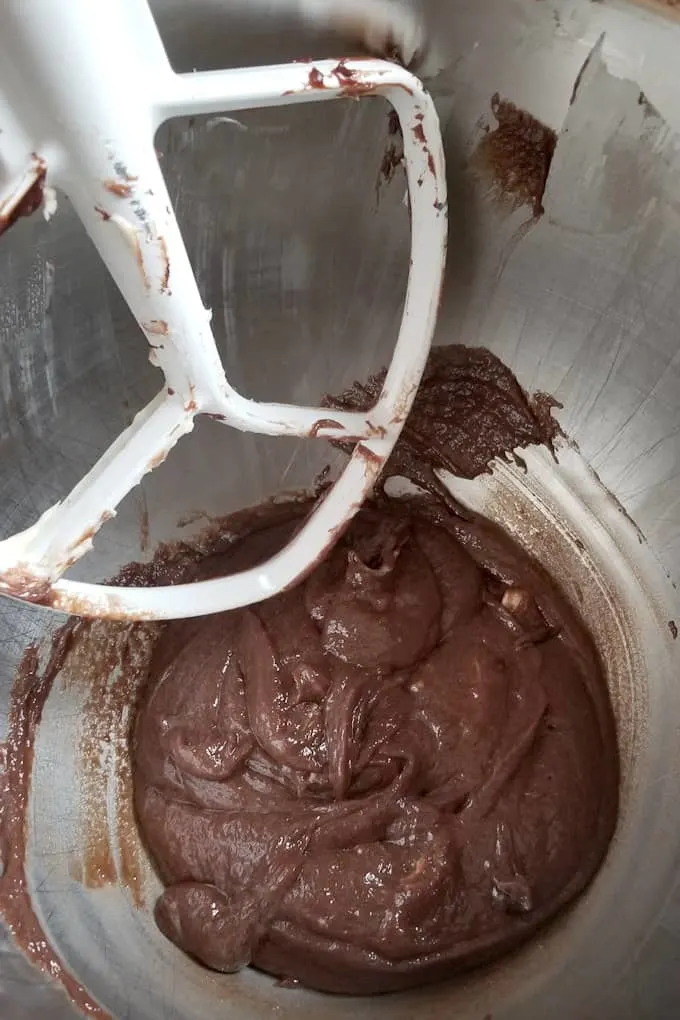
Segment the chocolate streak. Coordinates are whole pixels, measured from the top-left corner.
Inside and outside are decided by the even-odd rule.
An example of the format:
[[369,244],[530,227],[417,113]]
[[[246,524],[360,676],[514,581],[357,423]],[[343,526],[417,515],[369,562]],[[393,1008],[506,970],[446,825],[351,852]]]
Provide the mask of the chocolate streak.
[[557,142],[556,132],[496,93],[491,100],[491,109],[497,122],[496,128],[484,137],[473,156],[473,164],[485,172],[491,179],[499,198],[514,207],[529,205],[536,219],[544,213],[543,198]]
[[37,650],[33,645],[27,648],[15,679],[7,743],[0,746],[0,912],[12,936],[31,962],[50,978],[59,982],[69,996],[86,1015],[101,1020],[110,1020],[109,1014],[94,1001],[88,992],[63,965],[55,952],[32,907],[25,868],[27,811],[29,797],[35,736],[52,682],[73,640],[74,623],[70,622],[58,631],[54,638],[50,660],[41,675]]
[[[157,923],[167,937],[210,968],[230,972],[250,963],[279,977],[331,992],[377,994],[447,977],[516,947],[587,886],[603,858],[616,822],[618,766],[614,725],[603,676],[588,633],[551,578],[502,531],[478,514],[453,514],[441,499],[425,496],[399,500],[378,498],[363,509],[332,553],[299,587],[251,608],[167,626],[157,645],[133,740],[136,807],[144,837],[167,888],[156,906]],[[525,443],[550,441],[556,430],[545,399],[532,404],[506,368],[488,352],[451,348],[436,350],[391,468],[440,493],[435,466],[473,477],[492,458]],[[250,533],[189,571],[191,576],[216,576],[262,562],[285,543],[307,508],[298,505],[256,514]],[[329,405],[367,407],[380,389],[379,377]]]

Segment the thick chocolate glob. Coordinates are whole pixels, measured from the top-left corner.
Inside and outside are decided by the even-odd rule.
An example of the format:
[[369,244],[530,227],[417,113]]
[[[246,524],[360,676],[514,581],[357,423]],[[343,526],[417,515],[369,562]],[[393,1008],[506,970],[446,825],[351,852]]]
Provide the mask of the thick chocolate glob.
[[[382,500],[363,509],[342,542],[302,585],[263,604],[208,619],[168,624],[159,642],[133,739],[136,806],[143,834],[167,888],[155,909],[159,928],[177,945],[211,968],[230,972],[248,964],[317,989],[348,993],[383,993],[450,976],[516,946],[586,886],[605,854],[616,819],[618,774],[614,727],[604,681],[589,635],[551,580],[509,537],[483,518],[460,519],[425,497],[402,501]],[[275,508],[254,518],[252,531],[199,567],[205,577],[259,562],[283,544],[297,523],[302,507]]]

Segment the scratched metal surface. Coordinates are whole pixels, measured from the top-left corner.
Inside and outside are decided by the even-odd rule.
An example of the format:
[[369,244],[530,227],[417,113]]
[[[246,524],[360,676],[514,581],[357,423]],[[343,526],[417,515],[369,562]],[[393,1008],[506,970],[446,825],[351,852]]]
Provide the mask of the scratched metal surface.
[[[487,345],[511,365],[527,388],[551,391],[564,405],[560,421],[632,516],[669,573],[680,580],[680,352],[677,309],[680,280],[680,108],[674,98],[680,26],[643,9],[608,0],[464,0],[447,5],[431,0],[428,11],[444,66],[433,85],[444,127],[451,189],[451,256],[438,340]],[[183,121],[162,132],[158,142],[205,300],[210,305],[230,379],[253,396],[303,400],[342,386],[383,363],[396,333],[405,278],[408,225],[400,176],[376,190],[377,173],[388,130],[384,108],[374,102],[243,116],[240,124]],[[3,536],[27,525],[72,486],[158,386],[143,343],[64,199],[56,220],[47,226],[37,217],[18,223],[0,246],[0,525]],[[148,512],[150,545],[177,533],[177,520],[198,509],[217,513],[308,482],[329,456],[323,445],[239,436],[207,421],[127,501],[78,572],[100,578],[130,558],[144,556],[142,518]],[[299,26],[270,17],[259,25],[210,1],[159,0],[155,7],[173,58],[181,70],[338,52],[337,40],[302,37]],[[514,209],[469,159],[493,121],[489,98],[497,91],[559,132],[544,200],[545,216],[534,224],[526,207]],[[598,1018],[666,1020],[680,1011],[680,895],[676,895],[621,986],[596,1006]],[[23,1020],[41,1009],[53,1020],[75,1016],[69,1004],[33,974],[0,934],[0,1014],[8,1020]],[[44,612],[0,603],[0,715],[5,712],[13,669],[26,643],[45,634],[52,621]],[[574,85],[590,55],[572,104]]]

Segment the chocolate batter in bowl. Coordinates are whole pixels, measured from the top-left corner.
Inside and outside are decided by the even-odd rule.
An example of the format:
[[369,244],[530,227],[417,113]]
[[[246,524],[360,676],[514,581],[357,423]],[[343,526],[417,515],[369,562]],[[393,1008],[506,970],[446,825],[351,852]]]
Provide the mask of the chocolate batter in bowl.
[[[640,868],[641,838],[653,841],[657,862],[673,787],[662,767],[672,756],[672,729],[665,725],[675,693],[670,630],[663,619],[664,585],[633,528],[574,451],[548,428],[544,400],[527,400],[507,369],[487,352],[451,348],[434,356],[418,405],[426,408],[433,389],[466,390],[480,373],[490,400],[469,403],[479,411],[466,451],[470,463],[485,407],[507,409],[535,439],[518,454],[493,459],[493,472],[465,479],[439,468],[420,472],[418,487],[408,480],[409,464],[422,467],[409,436],[426,434],[415,415],[381,493],[363,509],[335,550],[302,585],[272,601],[232,614],[164,626],[81,623],[63,633],[37,687],[38,662],[27,660],[22,689],[35,694],[16,705],[11,758],[28,746],[30,789],[23,785],[27,758],[18,756],[10,790],[26,813],[26,853],[11,858],[0,887],[1,905],[35,963],[57,977],[90,1015],[155,1019],[169,1007],[180,1020],[227,1008],[240,1020],[312,1010],[331,1020],[343,1020],[361,1004],[362,1016],[405,1020],[422,1008],[437,1016],[530,1018],[536,1003],[564,1004],[560,1017],[583,1016],[604,967],[611,975],[641,923],[636,910],[661,896],[664,872]],[[239,513],[211,528],[198,548],[179,546],[123,573],[123,579],[154,583],[241,567],[268,554],[296,527],[310,504],[298,500]],[[443,463],[449,445],[440,429],[431,463]],[[618,766],[621,802],[614,840],[600,870],[616,820]],[[581,969],[585,952],[599,961],[590,976]],[[54,825],[55,772],[59,778],[59,825]],[[315,995],[309,988],[358,995]],[[612,710],[620,739],[618,764]],[[626,922],[612,931],[614,914]]]
[[[677,354],[677,25],[637,14],[633,5],[461,1],[459,5],[427,4],[449,63],[437,85],[451,179],[452,244],[439,341],[489,345],[528,387],[554,392],[565,405],[558,418],[584,455],[557,437],[554,459],[541,426],[540,400],[510,461],[491,449],[492,472],[479,474],[469,444],[435,444],[435,429],[410,437],[414,456],[393,468],[429,494],[417,505],[393,500],[414,488],[393,477],[373,513],[405,514],[461,545],[462,528],[492,520],[523,550],[515,566],[540,563],[592,636],[616,721],[620,780],[617,824],[603,862],[588,884],[584,860],[570,874],[588,886],[514,949],[461,973],[461,958],[443,968],[447,978],[384,995],[324,994],[273,976],[293,971],[261,956],[286,909],[297,911],[286,931],[306,936],[307,985],[324,969],[310,945],[325,945],[298,897],[302,877],[282,875],[278,902],[271,872],[253,939],[245,895],[231,936],[257,963],[228,974],[202,965],[159,909],[185,880],[234,892],[212,860],[175,874],[139,826],[129,744],[136,702],[162,692],[160,652],[182,665],[171,634],[160,639],[155,626],[82,624],[60,645],[43,683],[44,664],[26,659],[0,752],[0,907],[12,936],[0,930],[0,1015],[12,1020],[72,1020],[80,1014],[118,1020],[195,1020],[199,1018],[359,1020],[662,1020],[677,1015],[677,904],[657,921],[680,871],[677,813],[679,790],[678,596],[665,571],[678,575]],[[375,179],[392,137],[383,111],[350,102],[331,124],[329,112],[285,123],[250,114],[236,124],[178,124],[160,145],[204,293],[239,387],[257,399],[316,400],[325,389],[336,393],[386,360],[398,318],[409,233],[401,174]],[[0,338],[10,393],[3,396],[2,522],[28,526],[94,458],[112,428],[116,433],[158,384],[137,336],[114,319],[116,306],[63,203],[43,238],[39,216],[14,225],[0,253],[7,315],[0,315]],[[189,438],[97,538],[92,579],[102,579],[164,540],[187,537],[177,522],[199,508],[215,515],[311,484],[327,456],[321,444],[248,443],[212,422],[199,422],[196,448]],[[232,29],[230,5],[156,3],[180,70],[321,52],[271,16],[265,44]],[[196,789],[233,792],[236,772],[217,780],[230,748],[205,756],[208,718],[180,719],[177,744],[161,748],[169,770],[158,780],[136,771],[137,789],[162,787],[171,802],[176,775],[203,772],[179,804],[195,807]],[[5,692],[23,646],[46,632],[45,616],[8,605],[0,618]],[[295,800],[320,815],[390,789],[405,765],[379,761],[369,790],[305,790]],[[393,747],[409,735],[416,698],[407,681],[367,710],[397,723]],[[512,843],[512,859],[538,903],[555,906],[558,899],[535,879],[540,847]],[[438,855],[410,893],[411,933],[429,923]],[[532,911],[515,913],[488,880],[494,922],[514,933],[531,924]],[[540,744],[534,744],[493,805],[497,811],[528,783]],[[380,855],[400,846],[388,830],[402,814],[369,840],[324,848],[325,860],[370,844]],[[271,823],[301,769],[259,778],[276,791],[260,821]],[[583,819],[607,779],[591,771],[568,808]],[[547,625],[545,601],[528,586],[488,580],[486,563],[475,567],[497,607],[509,586],[529,591]],[[481,729],[486,766],[495,766],[509,733]],[[474,806],[463,797],[449,812],[454,838],[472,826]],[[319,706],[325,738],[328,692],[303,682],[300,707]],[[394,869],[381,891],[362,885],[359,906],[372,923],[367,897],[395,893],[401,875]],[[411,874],[422,854],[424,825],[402,852]],[[590,462],[644,530],[645,540],[589,470]],[[565,628],[534,647],[541,656],[565,647]],[[286,507],[262,529],[294,527],[294,508]],[[278,663],[287,649],[288,631],[270,627]],[[532,167],[537,201],[517,206]],[[346,742],[363,751],[370,718]],[[521,663],[508,629],[499,651]],[[527,136],[507,131],[512,103]],[[414,763],[426,769],[433,756],[423,740]],[[409,798],[431,799],[408,773]],[[489,773],[463,776],[477,793]],[[309,904],[328,881],[328,870],[309,891]],[[544,141],[558,135],[549,167]],[[485,137],[487,161],[471,159]],[[352,665],[321,647],[324,661]],[[287,859],[312,856],[296,843]],[[586,673],[571,661],[579,686]]]
[[[358,994],[397,990],[450,976],[518,945],[586,886],[601,861],[615,824],[618,774],[614,724],[602,675],[590,637],[552,580],[511,539],[480,516],[461,521],[426,497],[378,503],[363,510],[342,541],[302,586],[258,606],[202,621],[169,624],[156,648],[146,697],[138,717],[134,741],[136,803],[142,831],[167,887],[156,907],[156,921],[170,940],[211,968],[233,972],[247,963],[320,990]],[[279,507],[229,552],[201,564],[202,575],[245,568],[279,548],[301,512],[298,506],[292,521],[282,521]]]
[[[177,945],[214,970],[233,971],[249,964],[320,990],[358,994],[391,991],[436,980],[484,962],[521,943],[587,885],[604,856],[616,819],[618,776],[614,723],[603,678],[590,636],[552,580],[507,535],[480,516],[450,509],[434,495],[376,502],[362,510],[340,543],[302,585],[261,605],[195,622],[169,624],[157,646],[134,736],[135,797],[142,832],[167,887],[155,909],[158,926]],[[433,465],[463,463],[465,474],[476,474],[495,453],[542,435],[540,419],[508,371],[488,352],[452,347],[435,351],[393,465],[422,465],[416,476],[436,481]],[[298,504],[287,521],[279,506],[257,518],[254,530],[197,568],[203,576],[244,569],[281,547],[305,509]],[[358,405],[380,387],[379,378],[331,403]]]

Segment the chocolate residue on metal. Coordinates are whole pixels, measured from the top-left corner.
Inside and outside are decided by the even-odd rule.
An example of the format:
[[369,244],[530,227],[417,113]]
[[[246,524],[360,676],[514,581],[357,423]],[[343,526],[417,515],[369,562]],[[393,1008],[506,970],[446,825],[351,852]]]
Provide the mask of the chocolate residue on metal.
[[592,60],[594,55],[600,52],[600,43],[598,43],[588,54],[575,79],[569,103],[570,108],[574,104],[582,82],[585,72]]
[[[384,469],[382,480],[397,475],[408,477],[424,489],[444,499],[450,509],[465,518],[469,515],[454,499],[435,473],[443,470],[467,479],[488,471],[494,458],[512,459],[514,448],[540,443],[552,449],[555,438],[561,433],[559,425],[550,412],[558,403],[545,394],[526,395],[511,371],[489,350],[456,345],[432,349],[420,386],[398,442]],[[366,411],[374,405],[382,390],[385,370],[339,395],[324,398],[324,406],[351,411]],[[333,444],[349,453],[352,448],[351,442],[339,440]]]
[[[114,517],[113,511],[104,511],[96,524],[91,526],[84,531],[76,541],[69,546],[69,552],[73,552],[77,550],[83,545],[90,543],[103,525]],[[74,561],[68,561],[71,566]]]
[[51,657],[44,671],[40,674],[38,649],[32,645],[26,649],[14,682],[10,709],[8,738],[2,749],[3,768],[0,774],[0,847],[4,867],[0,871],[0,912],[15,942],[32,964],[50,979],[58,981],[72,1000],[84,1013],[99,1020],[111,1020],[109,1014],[92,999],[87,991],[65,968],[50,943],[44,930],[33,909],[25,867],[27,835],[26,820],[31,784],[35,736],[54,677],[62,665],[79,624],[70,621],[53,637]]
[[549,445],[554,456],[554,451],[551,440],[562,434],[559,424],[553,416],[553,410],[559,410],[563,409],[563,404],[550,394],[538,391],[533,394],[525,395],[532,413],[538,424],[540,431],[551,438]]
[[148,508],[145,506],[141,513],[140,530],[140,548],[142,552],[146,552],[149,546],[150,522]]
[[86,528],[81,537],[71,544],[69,548],[71,552],[74,550],[86,545],[93,540],[98,531],[101,526],[101,522],[98,525]]
[[388,143],[383,156],[379,170],[378,183],[378,189],[382,181],[387,183],[393,178],[395,171],[403,164],[403,150],[401,144]]
[[118,181],[113,179],[103,180],[103,187],[112,194],[123,199],[129,197],[132,191],[132,187],[129,183]]
[[[65,689],[86,691],[79,754],[84,830],[80,844],[84,851],[70,862],[70,877],[91,889],[115,884],[128,890],[135,906],[143,906],[141,850],[134,813],[128,739],[138,691],[147,674],[149,661],[161,624],[119,623],[99,620],[85,621],[72,618],[53,637],[47,665],[41,673],[38,649],[31,645],[26,651],[13,685],[7,744],[0,746],[0,871],[0,910],[20,950],[50,978],[58,980],[81,1011],[100,1020],[112,1020],[65,968],[33,910],[26,872],[26,848],[34,738],[55,681]],[[130,564],[110,583],[151,585],[181,579],[197,558],[217,543],[215,524],[193,548],[184,543],[160,547],[152,564]],[[115,802],[115,826],[107,814],[107,802]]]
[[33,153],[33,158],[36,168],[34,181],[18,202],[13,207],[9,212],[5,212],[0,205],[0,236],[14,224],[19,218],[32,215],[42,204],[44,195],[44,189],[46,180],[47,166],[42,158]]
[[177,520],[177,528],[184,528],[192,525],[200,520],[204,520],[209,521],[210,519],[209,514],[203,510],[195,510],[183,515]]
[[678,634],[678,627],[674,620],[668,621],[668,626],[673,639],[673,640],[677,640]]
[[497,122],[497,127],[482,139],[473,157],[473,164],[490,176],[499,197],[510,202],[514,209],[526,204],[532,208],[534,217],[539,217],[543,212],[542,200],[557,140],[556,132],[511,102],[503,99],[496,92],[491,101],[491,108]]
[[388,122],[388,138],[380,166],[376,183],[376,195],[379,199],[381,185],[390,181],[393,177],[397,169],[403,165],[404,152],[403,145],[403,137],[400,122],[396,111],[392,110],[389,115]]
[[[134,815],[128,746],[130,725],[138,689],[146,675],[154,642],[159,632],[159,625],[119,623],[96,620],[81,623],[78,635],[59,669],[59,682],[65,690],[77,689],[86,691],[78,759],[80,764],[80,783],[85,830],[79,842],[83,853],[72,861],[71,876],[88,888],[95,889],[117,884],[128,890],[135,905],[143,906],[142,865]],[[112,800],[116,806],[115,827],[106,807]]]
[[644,92],[640,91],[637,104],[644,108],[644,117],[646,118],[650,117],[660,118],[660,114],[657,108],[647,97]]

